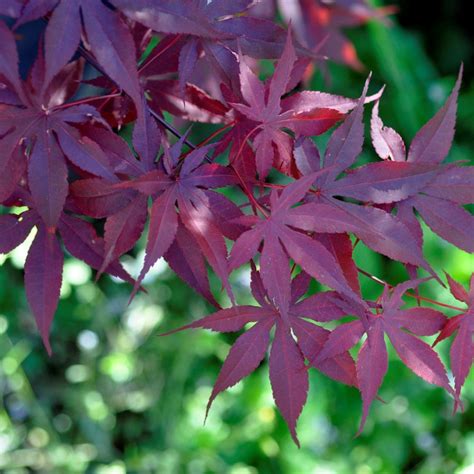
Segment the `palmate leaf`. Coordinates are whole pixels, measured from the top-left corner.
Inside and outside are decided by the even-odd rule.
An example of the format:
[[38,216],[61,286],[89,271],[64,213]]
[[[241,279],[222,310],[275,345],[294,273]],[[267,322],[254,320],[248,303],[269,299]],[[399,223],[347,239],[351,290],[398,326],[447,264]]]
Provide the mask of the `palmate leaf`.
[[[202,254],[220,278],[230,297],[234,298],[228,281],[227,250],[223,236],[236,231],[235,226],[218,223],[220,215],[239,217],[243,214],[222,195],[215,194],[210,188],[226,186],[235,182],[235,176],[225,167],[215,164],[202,164],[210,147],[203,147],[195,150],[185,156],[180,157],[181,142],[173,147],[166,150],[159,164],[153,165],[149,161],[144,170],[134,179],[117,184],[114,189],[128,192],[133,189],[146,196],[152,196],[153,200],[150,215],[150,224],[144,265],[132,295],[136,292],[141,282],[153,264],[170,249],[176,238],[179,222],[188,230],[185,235],[190,237],[193,246],[197,246]],[[177,252],[190,263],[196,258],[190,259],[184,256],[189,252],[181,250],[179,245],[174,247],[170,255],[173,260],[172,267],[182,269],[177,273],[211,302],[216,303],[210,293],[206,273],[198,263],[198,271],[190,271],[188,264],[180,265],[176,260]],[[203,190],[202,186],[207,186],[208,190]],[[197,283],[196,278],[202,279]]]
[[[474,241],[472,237],[474,230],[474,217],[458,204],[474,203],[474,178],[470,169],[456,165],[441,165],[450,149],[453,138],[457,106],[457,99],[461,83],[463,68],[461,67],[453,90],[444,105],[426,125],[417,133],[410,146],[406,163],[397,164],[400,168],[412,165],[413,177],[418,176],[416,180],[407,177],[397,184],[390,182],[389,167],[393,167],[394,163],[381,163],[360,169],[356,176],[348,176],[349,189],[345,193],[343,180],[339,186],[341,194],[360,199],[364,193],[365,197],[379,203],[398,203],[399,215],[406,224],[415,227],[415,232],[421,235],[421,228],[411,218],[415,208],[428,226],[436,233],[444,239],[467,252],[474,252]],[[379,156],[384,159],[391,154],[386,150],[391,147],[393,151],[391,157],[397,161],[405,161],[405,154],[401,152],[402,147],[398,134],[392,130],[389,135],[385,134],[385,143],[380,139],[385,129],[378,114],[378,109],[374,109],[372,121],[372,140]],[[379,183],[370,183],[374,169],[379,173]],[[366,193],[362,192],[360,187],[365,180]]]
[[280,129],[287,128],[298,134],[311,135],[321,134],[342,118],[344,114],[336,110],[318,105],[317,101],[313,101],[311,109],[307,106],[298,108],[292,103],[293,108],[282,109],[281,97],[287,92],[291,74],[297,59],[289,31],[283,52],[277,64],[273,75],[268,86],[264,86],[254,74],[246,63],[244,57],[240,56],[240,81],[242,98],[247,103],[230,103],[232,107],[245,118],[238,126],[248,129],[247,136],[253,134],[253,143],[255,148],[257,169],[260,179],[264,179],[274,164],[275,160],[273,148],[277,150],[284,169],[288,170],[292,161],[291,138]]
[[53,10],[45,34],[45,68],[43,88],[47,87],[52,80],[73,56],[79,46],[81,38],[81,33],[85,35],[88,44],[95,57],[108,76],[126,92],[134,101],[138,109],[141,110],[141,96],[136,67],[135,49],[132,36],[128,28],[118,14],[105,6],[100,0],[82,0],[75,2],[64,0],[57,2],[38,0],[27,0],[18,23],[35,20]]
[[[47,226],[37,210],[31,209],[21,213],[17,216],[10,214],[0,216],[0,253],[8,253],[22,243],[35,227],[36,233],[27,254],[24,279],[27,299],[41,335],[46,350],[51,355],[51,346],[49,340],[50,329],[58,303],[62,279],[62,273],[64,257],[59,238],[60,237],[69,253],[96,269],[103,271],[134,284],[134,281],[116,260],[109,259],[109,263],[105,263],[107,258],[103,241],[96,233],[92,225],[87,222],[62,213],[58,221],[57,232],[52,228]],[[22,192],[23,204],[31,206],[33,199],[28,193]]]
[[[270,293],[271,298],[282,301],[280,293],[288,294],[289,289],[283,290],[283,285],[277,281],[281,278],[285,281],[285,270],[288,266],[288,256],[292,258],[304,271],[326,285],[358,301],[359,297],[354,292],[344,277],[343,271],[334,257],[321,243],[302,232],[294,231],[295,227],[305,231],[328,232],[346,232],[354,229],[352,222],[343,214],[340,220],[333,215],[330,219],[326,219],[326,206],[315,204],[304,205],[296,208],[291,208],[295,203],[302,199],[318,176],[317,172],[288,185],[279,197],[273,192],[272,212],[270,216],[258,222],[254,228],[244,233],[236,240],[230,255],[229,266],[231,270],[236,268],[244,263],[254,256],[263,240],[263,250],[261,254],[262,275],[267,283],[267,289]],[[311,218],[306,220],[300,218],[306,207],[310,207]]]
[[308,386],[308,374],[304,359],[312,359],[313,366],[335,380],[350,385],[357,385],[355,364],[351,356],[343,351],[332,358],[327,358],[321,363],[315,361],[327,338],[329,331],[305,320],[323,322],[338,319],[344,316],[345,312],[340,306],[342,301],[335,292],[326,292],[317,294],[298,302],[309,280],[304,273],[290,281],[289,273],[286,282],[281,281],[281,286],[290,289],[289,293],[281,293],[278,300],[271,296],[271,290],[266,289],[263,277],[253,265],[252,276],[252,293],[262,306],[237,306],[219,311],[168,333],[194,328],[205,328],[219,332],[233,332],[241,330],[247,324],[251,322],[256,323],[237,339],[231,349],[222,367],[213,389],[208,403],[206,415],[212,403],[218,394],[227,388],[234,385],[257,368],[265,356],[270,339],[270,329],[276,327],[269,358],[269,373],[273,394],[276,404],[287,424],[295,443],[299,445],[296,433],[296,424],[307,398]]
[[[425,269],[434,275],[434,272],[423,257],[421,245],[417,239],[410,223],[405,223],[395,216],[375,207],[358,205],[336,199],[345,193],[345,181],[349,184],[347,194],[355,196],[364,202],[368,202],[373,195],[375,200],[381,200],[386,195],[408,194],[419,186],[416,179],[412,179],[412,174],[420,174],[420,168],[405,169],[402,179],[390,175],[388,183],[384,182],[389,173],[372,167],[379,164],[369,165],[346,174],[343,178],[337,179],[338,175],[346,170],[357,158],[363,138],[363,129],[361,121],[361,108],[364,101],[364,93],[358,105],[347,119],[333,134],[325,154],[325,162],[323,167],[314,163],[319,163],[319,151],[313,146],[304,141],[297,144],[301,169],[307,172],[311,169],[320,169],[321,175],[313,182],[316,192],[308,195],[305,200],[310,200],[330,206],[341,214],[346,214],[345,222],[350,224],[344,231],[352,232],[370,248],[393,259]],[[376,185],[367,185],[364,192],[362,183],[377,177]],[[345,147],[348,138],[354,146]],[[421,171],[428,172],[427,183],[430,179],[429,168]],[[392,167],[394,163],[380,163]],[[318,232],[325,232],[320,228],[314,228]],[[338,232],[333,228],[327,232]],[[435,171],[430,176],[435,178]]]
[[[60,96],[56,92],[44,87],[45,70],[41,55],[39,56],[26,83],[19,83],[17,93],[22,102],[14,106],[2,106],[0,122],[5,121],[7,127],[0,139],[2,150],[0,154],[0,168],[9,167],[11,172],[10,164],[13,160],[18,163],[13,167],[15,180],[6,180],[0,191],[0,195],[8,197],[21,179],[21,170],[26,166],[28,170],[28,183],[34,202],[34,206],[48,227],[54,229],[63,210],[68,192],[68,175],[67,160],[79,169],[111,180],[115,179],[113,160],[109,158],[95,141],[83,136],[78,128],[78,124],[101,120],[96,110],[88,105],[75,105],[65,108],[58,102]],[[68,99],[77,90],[77,84],[70,88],[67,84],[63,86],[62,100]],[[74,81],[76,74],[67,74],[63,79]],[[113,135],[109,130],[104,134]]]
[[401,296],[410,288],[416,288],[423,280],[413,280],[399,285],[389,291],[386,286],[376,315],[356,306],[348,309],[359,318],[354,321],[343,324],[334,329],[328,337],[324,346],[315,359],[320,362],[328,358],[334,357],[348,350],[358,342],[364,333],[367,333],[367,338],[360,349],[357,362],[357,377],[363,403],[363,412],[358,434],[361,433],[366,421],[370,407],[378,392],[388,368],[388,360],[384,334],[388,336],[402,362],[419,377],[430,383],[444,388],[458,398],[449,383],[444,366],[437,355],[430,346],[414,335],[433,335],[442,329],[447,319],[441,312],[426,308],[399,309],[403,302]]

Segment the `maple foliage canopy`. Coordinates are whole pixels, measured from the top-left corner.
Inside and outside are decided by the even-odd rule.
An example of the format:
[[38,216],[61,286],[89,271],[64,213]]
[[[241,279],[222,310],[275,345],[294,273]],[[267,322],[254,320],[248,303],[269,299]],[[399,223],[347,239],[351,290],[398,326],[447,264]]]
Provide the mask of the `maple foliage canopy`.
[[[310,69],[328,58],[361,70],[354,48],[343,35],[340,27],[357,25],[371,18],[382,18],[391,9],[372,9],[362,0],[328,2],[312,0],[286,1],[166,0],[2,0],[0,14],[11,18],[0,22],[0,201],[5,211],[0,216],[0,253],[9,253],[35,231],[24,270],[25,293],[47,351],[51,353],[49,334],[60,296],[64,251],[98,271],[129,281],[133,298],[151,267],[163,257],[177,275],[216,308],[215,312],[176,330],[202,328],[220,332],[245,331],[237,337],[218,376],[208,404],[208,411],[216,396],[254,371],[269,352],[269,374],[275,402],[297,444],[296,423],[308,397],[308,370],[314,368],[332,379],[359,389],[362,399],[361,431],[388,368],[387,343],[391,344],[401,361],[421,379],[445,389],[454,399],[455,407],[461,406],[460,393],[474,360],[474,279],[469,291],[447,275],[451,294],[468,307],[453,318],[424,305],[418,286],[428,279],[443,280],[424,257],[421,219],[442,239],[467,252],[474,252],[474,217],[462,206],[474,202],[474,168],[463,162],[445,162],[453,140],[462,69],[447,102],[416,135],[408,149],[398,133],[384,124],[378,110],[383,90],[370,93],[370,76],[357,99],[302,89]],[[355,264],[352,253],[359,240],[376,253],[406,265],[408,280],[394,287],[385,282],[377,301],[365,299],[358,275],[366,272]],[[15,29],[39,18],[46,23],[36,60],[25,78],[20,76]],[[258,306],[237,304],[231,273],[248,264],[251,269],[251,292]],[[119,260],[134,247],[147,228],[144,266],[138,275],[129,275]],[[216,124],[220,128],[197,146],[168,119],[178,124],[198,122]],[[455,380],[452,388],[445,366],[423,337],[437,335],[436,343],[452,336],[450,367]],[[364,108],[372,107],[370,134],[379,161],[358,165],[364,142]],[[208,271],[216,273],[231,305],[222,309],[209,283]],[[259,79],[259,59],[275,59],[274,73],[266,82]],[[310,138],[328,132],[330,136],[324,151]],[[313,294],[307,292],[313,279],[329,289]],[[419,306],[406,309],[403,295],[418,297]],[[93,79],[84,80],[85,64],[97,71]],[[129,143],[118,133],[126,126],[133,129]],[[285,24],[272,21],[277,7]],[[82,91],[96,88],[100,94],[85,96]]]

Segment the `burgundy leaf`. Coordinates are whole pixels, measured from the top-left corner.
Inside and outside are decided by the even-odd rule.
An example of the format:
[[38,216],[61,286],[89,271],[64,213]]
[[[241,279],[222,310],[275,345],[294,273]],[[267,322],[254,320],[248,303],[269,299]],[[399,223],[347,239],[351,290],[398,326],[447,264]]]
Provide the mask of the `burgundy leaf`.
[[466,318],[460,325],[456,336],[451,346],[450,353],[451,366],[455,380],[455,385],[456,395],[459,396],[462,387],[469,373],[474,360],[473,329],[472,316],[470,320]]
[[434,346],[443,340],[451,336],[459,327],[461,323],[465,318],[465,314],[463,313],[448,319],[444,327],[443,327],[433,345]]
[[146,195],[152,196],[169,187],[172,183],[170,177],[160,170],[152,170],[131,181],[123,181],[116,185],[115,189],[135,189]]
[[25,288],[28,301],[47,351],[51,356],[51,347],[49,341],[49,334],[50,328],[58,303],[62,279],[63,255],[60,245],[54,233],[50,233],[43,225],[40,225],[36,236],[29,250],[25,265]]
[[336,181],[325,189],[333,194],[349,197],[378,204],[396,202],[401,201],[423,190],[436,176],[437,168],[429,165],[401,162],[387,162],[373,163],[354,169],[348,176]]
[[444,388],[450,392],[452,392],[446,373],[445,369],[438,356],[429,345],[415,337],[405,332],[386,326],[385,329],[396,351],[403,363],[417,375],[426,381]]
[[345,121],[332,135],[328,143],[324,159],[325,166],[336,166],[330,173],[330,177],[335,176],[346,169],[351,165],[362,150],[363,140],[363,107],[370,79],[370,76],[366,81],[362,95],[356,107]]
[[[348,113],[356,107],[359,101],[358,99],[353,99],[318,91],[305,90],[301,92],[297,92],[282,99],[281,104],[283,111],[296,110],[300,113],[309,112],[316,109],[331,109],[344,114]],[[366,97],[365,104],[378,100],[381,96],[383,89],[376,94]]]
[[147,113],[144,119],[137,120],[136,124],[133,131],[133,145],[141,160],[146,166],[148,170],[151,170],[160,148],[161,142],[161,135],[155,120]]
[[191,39],[185,44],[181,50],[179,57],[179,82],[181,95],[184,95],[185,88],[186,84],[191,78],[192,73],[195,67],[196,63],[198,59],[198,43],[197,39]]
[[59,143],[64,153],[70,161],[81,169],[99,177],[105,178],[111,181],[115,181],[115,176],[113,168],[107,156],[97,143],[86,136],[81,137],[79,133],[72,127],[68,126],[63,126],[57,130],[57,135]]
[[441,170],[435,178],[424,188],[424,192],[428,195],[452,201],[458,204],[469,204],[474,202],[474,167],[470,166],[469,167],[456,165],[450,167],[448,166]]
[[[59,223],[58,228],[66,249],[69,253],[78,259],[83,261],[91,267],[97,270],[102,269],[105,256],[105,247],[103,239],[97,236],[94,228],[89,222],[63,214]],[[115,261],[108,265],[104,272],[117,277],[132,284],[136,284],[133,279],[123,268],[119,263]]]
[[75,206],[78,210],[86,215],[97,218],[103,218],[114,214],[125,208],[132,201],[136,194],[133,190],[128,190],[124,191],[116,187],[111,183],[103,179],[97,178],[90,178],[88,179],[78,180],[72,183],[70,187],[71,198]]
[[337,208],[328,204],[312,203],[308,203],[297,207],[287,212],[284,218],[284,223],[289,226],[298,228],[302,230],[311,231],[319,233],[324,233],[335,234],[349,232],[358,232],[364,230],[364,225],[357,223],[356,219],[346,212],[344,208]]
[[472,236],[474,235],[474,216],[460,206],[445,200],[429,196],[417,196],[416,207],[426,223],[432,230],[444,239],[465,251],[470,253],[474,252],[474,240]]
[[365,207],[359,206],[349,203],[337,203],[338,207],[341,207],[353,217],[355,223],[361,230],[357,230],[356,234],[366,245],[374,250],[395,260],[423,267],[431,273],[434,273],[423,257],[422,250],[417,244],[415,236],[405,224],[395,217],[375,207]]
[[287,85],[289,82],[292,69],[297,58],[294,49],[291,37],[291,31],[289,30],[283,52],[275,68],[275,70],[269,85],[268,98],[268,102],[272,108],[268,110],[269,114],[279,113],[281,107],[280,102],[280,98],[284,95],[287,90]]
[[175,207],[176,197],[176,193],[172,187],[155,200],[152,206],[150,214],[150,221],[148,237],[144,264],[134,289],[134,294],[139,285],[149,270],[156,261],[165,254],[175,239],[178,225],[178,219]]
[[300,137],[295,143],[294,152],[295,162],[301,174],[306,175],[319,171],[321,167],[319,150],[311,139],[306,137]]
[[361,392],[363,407],[363,413],[358,432],[360,435],[365,424],[371,404],[376,397],[379,389],[382,383],[388,368],[388,359],[382,326],[379,322],[376,322],[369,331],[368,336],[361,348],[359,352],[357,363],[357,369],[358,385]]
[[83,4],[81,9],[86,35],[95,56],[107,75],[123,89],[134,101],[138,110],[142,108],[142,102],[136,67],[135,50],[131,33],[119,16],[106,7],[100,2],[93,1],[93,5],[86,5],[92,0],[82,0]]
[[329,335],[322,350],[318,355],[317,359],[321,361],[330,358],[332,358],[349,350],[358,343],[364,333],[364,327],[360,321],[356,320],[336,327]]
[[212,391],[206,410],[206,417],[213,402],[217,395],[226,389],[234,385],[251,373],[258,367],[265,356],[269,342],[269,335],[271,327],[274,325],[274,320],[270,319],[258,322],[250,329],[243,334],[236,340],[231,348],[227,357],[222,366]]
[[75,95],[80,87],[85,65],[85,61],[82,57],[69,63],[61,69],[57,75],[52,79],[44,93],[45,99],[49,106],[58,106],[64,103]]
[[303,234],[293,231],[289,229],[285,229],[282,233],[283,241],[285,248],[290,256],[304,271],[312,276],[322,283],[336,290],[352,299],[359,301],[358,297],[347,283],[340,267],[334,258],[324,246],[315,240]]
[[162,33],[179,33],[215,39],[224,38],[227,36],[213,28],[206,11],[200,8],[201,2],[196,2],[189,0],[185,0],[181,2],[176,2],[172,0],[161,0],[157,1],[149,0],[113,0],[112,2],[116,7],[121,9],[126,15],[156,31]]
[[445,272],[450,290],[452,294],[457,300],[468,304],[469,302],[469,295],[468,293],[462,285],[453,279],[450,275]]
[[391,317],[391,321],[407,329],[416,335],[427,336],[433,335],[442,329],[446,322],[446,317],[440,312],[430,308],[420,308],[410,308],[397,312]]
[[316,237],[334,256],[338,262],[349,284],[356,294],[361,294],[359,278],[359,272],[353,258],[353,253],[354,247],[348,234],[337,233],[339,234],[321,234]]
[[307,394],[309,386],[308,379],[308,374],[304,363],[304,359],[298,347],[292,337],[288,329],[285,328],[283,324],[277,324],[274,338],[270,355],[270,378],[273,394],[276,404],[287,424],[294,441],[299,447],[299,442],[296,433],[296,424],[307,398]]
[[309,286],[311,282],[311,276],[302,270],[292,281],[291,288],[291,301],[293,305],[308,291]]
[[404,142],[398,133],[393,129],[384,125],[379,115],[379,101],[376,101],[372,111],[371,126],[371,136],[373,145],[379,157],[385,160],[388,159],[398,162],[405,162],[406,150]]
[[187,329],[198,328],[203,328],[218,332],[235,332],[243,328],[247,323],[251,322],[264,321],[269,319],[273,322],[274,311],[253,306],[236,306],[228,309],[223,309],[189,324],[168,332],[162,335],[167,335]]
[[229,271],[227,261],[227,251],[224,238],[213,223],[209,210],[205,204],[205,200],[201,200],[201,196],[197,193],[196,198],[192,203],[182,193],[178,193],[178,204],[180,212],[180,216],[183,223],[192,234],[209,263],[221,280],[231,300],[233,300],[233,293],[228,281],[228,275]]
[[[45,63],[46,67],[45,80],[46,87],[72,57],[79,45],[81,32],[80,2],[60,1],[49,19],[45,34]],[[68,40],[64,41],[65,37]]]
[[28,170],[28,175],[30,188],[37,210],[49,230],[55,228],[62,213],[68,191],[67,172],[67,167],[61,151],[55,142],[49,131],[45,131],[42,135],[39,136],[33,148],[30,158]]
[[18,94],[22,90],[18,68],[19,61],[14,37],[13,34],[1,20],[0,23],[0,76],[4,76],[8,80]]
[[326,322],[339,319],[343,317],[347,314],[340,306],[340,299],[336,292],[319,292],[294,305],[291,310],[293,314],[317,321],[322,322]]
[[463,67],[461,66],[456,83],[452,92],[445,104],[438,112],[417,134],[413,140],[410,147],[407,160],[411,162],[428,162],[434,164],[442,162],[448,153],[453,139],[457,105],[457,99],[462,79]]
[[277,307],[284,318],[288,319],[288,312],[291,298],[290,271],[288,259],[277,235],[273,235],[270,231],[266,238],[260,261],[260,272],[264,286],[271,302]]
[[298,344],[305,356],[315,368],[331,378],[347,385],[357,386],[357,380],[355,363],[349,353],[342,353],[332,358],[320,360],[317,357],[323,346],[330,331],[298,318],[293,318],[292,323],[292,328],[298,340]]
[[166,261],[179,277],[216,307],[220,307],[211,292],[208,279],[207,271],[204,259],[201,253],[196,251],[197,244],[195,240],[182,224],[178,222],[178,226],[175,240],[164,255]]
[[10,252],[22,243],[30,233],[32,228],[35,223],[35,217],[28,211],[17,216],[12,214],[0,215],[0,253],[6,254]]
[[99,275],[112,262],[116,260],[122,255],[132,249],[143,232],[147,216],[147,198],[143,196],[138,196],[125,208],[107,219],[104,229],[105,257]]
[[257,226],[255,228],[243,233],[236,241],[233,246],[230,256],[229,263],[229,270],[231,271],[239,267],[250,260],[256,253],[263,238],[263,229]]

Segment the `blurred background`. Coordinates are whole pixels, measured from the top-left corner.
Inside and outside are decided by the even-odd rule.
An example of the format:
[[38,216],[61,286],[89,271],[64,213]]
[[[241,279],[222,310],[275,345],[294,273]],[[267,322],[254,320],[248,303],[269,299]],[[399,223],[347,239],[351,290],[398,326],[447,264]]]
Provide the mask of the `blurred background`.
[[[212,309],[174,276],[164,263],[158,262],[145,281],[149,294],[139,294],[127,308],[130,287],[104,276],[96,285],[91,271],[84,264],[70,259],[65,262],[63,290],[51,337],[54,354],[48,359],[26,303],[22,281],[22,269],[29,242],[0,260],[0,472],[8,474],[39,473],[78,473],[121,474],[125,473],[194,474],[216,473],[245,474],[269,473],[295,474],[450,473],[465,474],[474,472],[474,380],[470,377],[464,389],[465,413],[452,416],[452,401],[440,390],[414,377],[391,352],[389,371],[380,393],[386,404],[376,402],[362,436],[355,438],[362,405],[357,391],[331,381],[312,370],[309,400],[297,426],[302,447],[298,451],[273,404],[266,363],[243,382],[218,397],[204,427],[203,423],[206,405],[214,380],[235,336],[192,331],[160,339],[159,334],[205,314]],[[374,71],[373,87],[388,84],[380,107],[386,124],[399,130],[408,144],[420,126],[441,106],[453,85],[462,60],[466,68],[460,99],[457,132],[450,159],[473,160],[474,104],[473,30],[464,2],[448,0],[388,1],[400,7],[389,26],[376,22],[346,31],[367,71],[355,72],[342,65],[329,64],[329,81],[316,71],[311,88],[355,97],[359,95],[368,70]],[[426,230],[425,255],[436,270],[448,272],[465,285],[474,267],[474,257],[452,247]],[[391,264],[359,245],[355,257],[363,268],[392,283],[407,278],[401,265]],[[459,304],[437,285],[425,284],[423,294],[450,304]],[[247,292],[248,276],[244,271],[234,277],[241,303],[250,302]],[[135,255],[123,259],[131,273],[136,275],[143,259],[143,240]],[[377,298],[381,287],[361,276],[367,297]],[[448,363],[449,340],[439,345],[441,357]],[[207,132],[206,127],[195,128],[193,140],[199,141]],[[34,35],[23,29],[24,49]],[[374,159],[368,139],[364,159]]]

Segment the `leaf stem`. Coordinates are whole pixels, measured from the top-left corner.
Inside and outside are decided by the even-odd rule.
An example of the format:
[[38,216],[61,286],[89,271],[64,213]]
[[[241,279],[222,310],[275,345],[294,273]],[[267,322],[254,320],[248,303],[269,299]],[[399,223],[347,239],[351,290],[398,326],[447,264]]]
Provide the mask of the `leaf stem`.
[[98,100],[114,98],[115,97],[119,97],[121,94],[121,92],[117,92],[102,96],[97,96],[89,97],[75,101],[61,104],[53,108],[54,110],[58,110],[71,107],[74,106],[81,105]]
[[[407,291],[405,294],[410,297],[424,301],[432,304],[451,309],[458,311],[464,311],[466,309],[455,306],[447,304],[428,298],[417,295]],[[394,286],[362,269],[357,267],[358,272],[364,275],[379,284],[393,288]]]
[[205,145],[214,138],[225,131],[229,128],[235,125],[235,121],[232,121],[221,128],[215,131],[205,139],[196,146],[200,147]]
[[182,37],[182,34],[177,34],[173,40],[172,40],[160,51],[148,61],[146,59],[145,61],[138,69],[138,73],[142,72],[148,67],[158,58],[174,45],[175,45],[178,40]]

